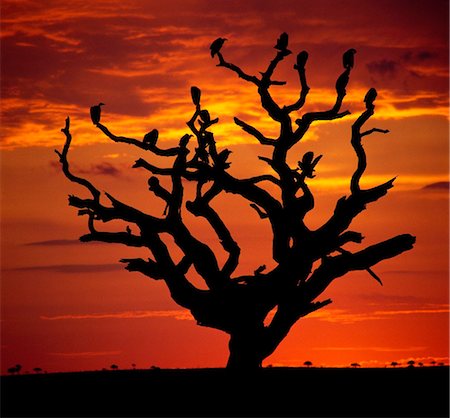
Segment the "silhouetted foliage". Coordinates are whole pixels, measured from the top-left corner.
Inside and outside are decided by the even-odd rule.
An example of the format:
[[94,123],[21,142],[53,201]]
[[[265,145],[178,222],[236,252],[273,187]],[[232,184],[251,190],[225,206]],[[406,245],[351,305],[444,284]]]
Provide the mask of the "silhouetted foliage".
[[308,367],[308,368],[312,366],[313,363],[310,361],[306,361],[302,364],[307,367]]
[[415,361],[413,360],[409,360],[407,363],[408,367],[414,367],[415,363]]
[[433,360],[429,362],[431,363],[430,364],[433,366],[434,366],[438,363],[437,362]]
[[[199,325],[221,330],[230,335],[228,368],[259,368],[264,359],[271,355],[299,319],[332,303],[330,299],[318,299],[333,281],[351,271],[364,270],[381,285],[381,280],[371,268],[379,262],[396,256],[412,248],[416,238],[408,234],[399,235],[355,252],[344,248],[349,244],[361,244],[364,238],[361,232],[349,230],[351,223],[371,203],[381,199],[393,186],[394,178],[374,187],[363,189],[359,183],[367,166],[367,157],[361,142],[369,135],[389,132],[380,128],[362,129],[375,112],[376,89],[371,88],[361,101],[366,107],[352,125],[350,143],[355,152],[355,169],[350,182],[350,194],[339,199],[329,219],[320,228],[310,229],[304,219],[314,207],[314,197],[309,187],[322,156],[304,148],[298,157],[297,168],[288,164],[288,155],[316,122],[340,119],[351,113],[341,109],[351,75],[355,65],[355,49],[350,49],[344,53],[342,64],[344,71],[336,77],[336,102],[327,110],[298,113],[304,106],[310,89],[306,77],[307,51],[297,53],[294,66],[299,78],[300,88],[298,99],[291,104],[281,105],[271,96],[270,86],[283,86],[286,82],[273,79],[275,68],[290,55],[288,33],[282,33],[275,43],[276,54],[264,71],[252,76],[223,57],[225,38],[218,38],[211,44],[210,53],[218,66],[230,71],[255,87],[263,108],[278,129],[273,139],[236,116],[233,122],[271,152],[271,157],[259,156],[260,160],[266,163],[270,172],[248,178],[238,178],[227,171],[232,163],[229,149],[218,149],[212,128],[220,120],[201,105],[201,89],[194,85],[190,90],[194,111],[187,125],[190,132],[181,137],[178,146],[165,149],[160,147],[158,129],[153,129],[141,139],[116,136],[101,122],[101,103],[90,108],[93,124],[112,141],[131,145],[147,152],[148,159],[138,158],[133,166],[150,172],[149,191],[164,202],[166,207],[162,216],[150,215],[130,206],[105,192],[109,204],[102,203],[100,190],[89,181],[73,174],[69,167],[68,154],[72,138],[69,117],[62,131],[67,139],[62,151],[57,151],[65,175],[69,180],[82,186],[91,194],[88,198],[69,195],[69,204],[79,210],[78,214],[87,217],[89,233],[79,239],[84,242],[99,241],[149,248],[151,258],[122,258],[128,271],[141,273],[152,279],[164,281],[174,301],[191,312]],[[269,223],[273,234],[272,256],[275,267],[267,269],[266,264],[256,268],[252,274],[240,275],[234,273],[240,262],[240,247],[211,203],[216,197],[226,193],[238,195],[252,207],[261,221]],[[222,265],[212,249],[193,235],[182,217],[185,213],[208,221],[227,256]],[[102,231],[98,226],[122,219],[127,225],[123,232]],[[162,234],[170,234],[183,256],[177,260],[162,239]],[[186,275],[192,269],[204,280],[207,290],[196,287]],[[195,198],[185,201],[185,181],[195,184]],[[160,167],[150,160],[154,155],[171,159],[167,167]],[[269,193],[267,186],[278,189],[279,193]],[[167,178],[168,182],[160,182],[158,177]],[[268,321],[270,311],[276,312]]]
[[351,363],[351,367],[354,368],[360,368],[361,367],[359,363]]
[[9,374],[19,374],[22,368],[22,365],[18,364],[17,364],[14,366],[7,369],[9,370],[7,370]]
[[398,362],[394,361],[391,363],[391,366],[395,368],[396,366],[400,365]]
[[43,371],[42,368],[38,367],[34,368],[33,367],[33,371],[38,374],[42,372]]
[[111,370],[118,370],[119,368],[119,366],[115,364],[113,364],[110,366]]

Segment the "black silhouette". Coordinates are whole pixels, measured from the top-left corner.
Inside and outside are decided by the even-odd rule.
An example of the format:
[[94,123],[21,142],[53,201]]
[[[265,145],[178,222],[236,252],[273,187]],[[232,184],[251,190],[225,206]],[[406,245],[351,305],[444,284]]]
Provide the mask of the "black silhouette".
[[413,368],[415,364],[415,361],[414,360],[410,360],[407,362],[408,366],[408,367]]
[[360,368],[361,367],[359,363],[352,363],[351,366],[353,368]]
[[154,147],[156,144],[159,134],[158,130],[156,129],[154,129],[144,135],[143,142],[145,144],[149,147]]
[[98,125],[100,121],[101,113],[101,106],[103,106],[105,104],[100,102],[98,105],[95,105],[90,108],[90,111],[91,119],[94,125]]
[[310,361],[306,361],[302,364],[305,366],[309,368],[312,367],[313,363]]
[[[211,56],[217,56],[219,66],[231,71],[256,87],[263,108],[280,130],[276,138],[267,137],[255,127],[235,117],[235,123],[272,152],[270,157],[258,157],[270,167],[272,173],[248,178],[239,178],[228,172],[231,162],[230,150],[218,151],[211,127],[218,122],[201,104],[201,90],[195,86],[190,91],[195,110],[187,125],[192,134],[184,134],[178,146],[166,149],[148,145],[140,140],[115,135],[99,121],[97,126],[111,141],[129,144],[148,152],[149,159],[138,158],[133,167],[147,170],[150,174],[149,190],[167,205],[161,218],[134,208],[106,193],[109,204],[104,203],[99,189],[89,181],[73,174],[69,167],[68,154],[72,138],[69,117],[62,131],[66,138],[63,151],[57,151],[65,176],[71,181],[84,186],[91,195],[86,198],[70,195],[68,204],[79,209],[79,215],[87,216],[89,232],[79,239],[84,242],[99,241],[149,248],[152,258],[121,259],[128,271],[141,273],[152,279],[164,281],[174,301],[191,312],[199,325],[221,330],[230,335],[228,368],[255,369],[273,352],[299,319],[331,303],[331,299],[319,300],[320,296],[334,280],[352,271],[365,269],[376,281],[382,282],[371,268],[380,261],[394,257],[412,248],[416,238],[411,235],[402,234],[352,253],[344,248],[349,243],[360,244],[364,237],[360,232],[349,230],[351,223],[368,205],[384,196],[393,185],[395,178],[371,188],[362,189],[359,182],[366,169],[367,159],[362,143],[363,138],[376,132],[388,133],[376,127],[366,131],[362,129],[374,113],[374,96],[371,92],[365,103],[366,108],[352,125],[351,143],[356,155],[356,167],[351,179],[349,195],[339,199],[329,219],[319,229],[309,229],[304,217],[314,208],[314,197],[308,185],[322,156],[316,156],[309,150],[301,157],[297,168],[291,168],[287,161],[289,151],[299,143],[314,122],[335,120],[347,116],[350,112],[341,108],[353,66],[353,50],[349,50],[344,60],[345,71],[338,77],[336,102],[328,110],[305,113],[292,124],[292,114],[302,109],[309,91],[305,68],[307,53],[299,53],[296,66],[300,82],[299,98],[292,104],[280,106],[268,91],[272,85],[284,86],[285,82],[271,79],[276,68],[287,55],[287,34],[282,34],[276,44],[276,55],[261,76],[249,75],[239,67],[225,60],[220,50],[226,38],[219,38],[211,44]],[[275,267],[267,269],[265,264],[255,268],[253,274],[236,275],[235,271],[240,262],[240,247],[211,203],[216,197],[226,193],[237,194],[252,207],[260,218],[269,222],[273,234],[272,256]],[[192,216],[204,218],[210,225],[227,256],[225,262],[221,264],[212,249],[193,235],[181,215],[183,205]],[[132,227],[122,232],[109,232],[97,227],[119,219]],[[176,260],[162,239],[160,234],[170,234],[183,256]],[[207,290],[197,288],[188,279],[187,273],[192,268],[204,280]],[[184,181],[196,184],[195,198],[184,203]],[[150,159],[153,154],[172,159],[166,167],[156,166]],[[262,185],[269,183],[280,190],[280,198],[271,195]],[[163,185],[156,176],[167,177],[170,186]]]
[[[227,42],[227,38],[222,38],[218,37],[215,41],[214,40],[210,46],[211,56],[212,58],[219,52],[223,45],[226,40]],[[194,104],[198,105],[197,104],[196,101],[194,99]]]
[[391,366],[395,368],[396,366],[401,365],[397,362],[393,361],[391,364]]
[[42,372],[43,371],[42,368],[38,367],[34,368],[33,367],[33,371],[38,374]]
[[356,52],[356,50],[352,48],[352,49],[347,50],[343,55],[343,65],[345,69],[352,69],[354,66],[354,55]]
[[119,366],[115,364],[113,364],[110,366],[111,370],[118,370],[119,368]]
[[13,374],[19,374],[22,368],[22,365],[18,364],[17,364],[14,366],[7,369],[8,373]]

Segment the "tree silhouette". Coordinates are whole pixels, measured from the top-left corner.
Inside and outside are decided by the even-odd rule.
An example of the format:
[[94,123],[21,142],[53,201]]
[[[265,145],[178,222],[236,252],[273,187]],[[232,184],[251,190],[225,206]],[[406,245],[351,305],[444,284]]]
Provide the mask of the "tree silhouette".
[[430,364],[433,366],[434,366],[438,363],[434,360],[432,360],[431,362],[430,360]]
[[111,370],[118,370],[119,368],[119,366],[115,364],[113,364],[110,366]]
[[414,367],[415,363],[415,361],[413,360],[409,360],[407,363],[410,368]]
[[351,366],[353,368],[360,368],[361,367],[359,363],[352,363]]
[[42,368],[38,367],[34,367],[36,368],[33,368],[33,371],[37,374],[41,373],[43,371]]
[[313,363],[310,361],[306,361],[302,364],[305,366],[308,368],[309,368],[311,367]]
[[22,365],[18,364],[17,364],[14,366],[7,369],[8,373],[13,374],[17,374],[15,373],[19,374],[22,368]]
[[395,367],[399,365],[399,363],[395,361],[394,360],[391,364],[391,366],[395,368]]
[[[92,120],[95,126],[114,142],[129,144],[146,152],[150,159],[154,155],[173,160],[164,168],[140,157],[133,166],[151,172],[148,182],[150,192],[165,202],[166,208],[162,216],[151,215],[130,206],[105,192],[109,204],[102,203],[100,190],[89,181],[72,173],[69,166],[68,153],[72,139],[69,117],[62,131],[67,139],[62,151],[57,151],[65,175],[69,180],[86,188],[91,197],[69,196],[69,205],[79,209],[78,215],[87,216],[89,233],[79,238],[82,242],[99,241],[149,248],[151,258],[122,258],[128,271],[141,273],[155,280],[164,280],[175,303],[189,310],[199,325],[221,330],[230,335],[228,368],[259,368],[264,359],[271,355],[299,319],[331,303],[331,299],[317,300],[334,280],[354,270],[366,270],[377,282],[382,280],[370,269],[380,261],[394,257],[413,247],[416,238],[408,234],[399,235],[355,252],[343,248],[348,244],[361,244],[363,234],[349,229],[351,223],[368,205],[384,196],[393,185],[395,178],[371,188],[363,189],[360,184],[367,162],[362,140],[375,133],[388,133],[380,128],[362,129],[375,112],[376,89],[371,88],[364,97],[365,108],[352,125],[350,142],[356,154],[356,167],[350,181],[350,194],[339,199],[329,219],[319,228],[310,230],[304,218],[314,207],[314,197],[308,184],[315,176],[315,169],[322,155],[315,156],[311,150],[304,153],[294,168],[288,161],[288,153],[299,143],[313,123],[344,118],[351,112],[341,109],[354,62],[347,57],[344,61],[344,70],[336,80],[336,102],[327,110],[304,113],[299,117],[296,113],[302,109],[310,89],[307,83],[305,66],[308,58],[306,50],[299,53],[294,66],[300,80],[300,91],[297,101],[287,105],[278,104],[270,93],[270,87],[287,84],[272,78],[276,68],[289,55],[287,34],[283,34],[275,46],[276,54],[265,70],[258,75],[250,75],[236,65],[227,61],[222,53],[224,42],[215,42],[212,55],[218,66],[235,73],[238,77],[255,86],[263,108],[280,132],[273,138],[267,137],[255,127],[236,117],[235,123],[259,142],[262,148],[271,151],[271,157],[259,156],[271,172],[248,178],[239,178],[228,172],[230,149],[218,150],[212,128],[218,121],[201,104],[201,91],[197,86],[190,89],[195,110],[187,124],[190,131],[181,137],[178,146],[166,149],[158,145],[158,131],[154,129],[144,136],[143,140],[114,135],[101,121],[100,112],[96,112]],[[251,206],[262,221],[269,223],[273,234],[272,255],[275,266],[267,271],[264,264],[248,275],[234,274],[240,262],[240,248],[228,228],[211,203],[216,197],[227,193],[238,195]],[[194,236],[184,221],[184,215],[204,218],[212,228],[226,255],[226,260],[222,265],[211,248]],[[97,230],[97,224],[121,220],[127,225],[122,232]],[[177,259],[162,239],[169,234],[183,255]],[[203,279],[207,289],[197,288],[187,276],[193,270]],[[195,185],[195,197],[191,200],[185,199],[185,181]],[[157,176],[167,180],[162,183]]]

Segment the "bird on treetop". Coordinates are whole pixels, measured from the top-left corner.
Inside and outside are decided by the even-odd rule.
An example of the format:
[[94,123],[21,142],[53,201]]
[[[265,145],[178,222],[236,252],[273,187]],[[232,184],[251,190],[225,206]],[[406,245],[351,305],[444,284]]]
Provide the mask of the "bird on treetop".
[[283,32],[279,37],[275,46],[273,47],[276,49],[283,51],[287,50],[288,42],[288,34],[285,32]]
[[368,105],[373,105],[373,103],[375,100],[377,96],[377,92],[375,88],[370,88],[366,94],[364,100],[364,102],[366,103],[366,107]]
[[105,104],[100,102],[98,105],[95,105],[90,108],[90,111],[91,119],[94,125],[98,125],[100,121],[101,111],[101,106],[103,106]]
[[144,136],[143,140],[144,144],[151,146],[153,146],[155,145],[158,138],[159,133],[157,129],[153,129]]
[[308,52],[306,51],[301,51],[297,56],[297,63],[294,65],[294,69],[300,69],[304,68],[308,58]]
[[211,53],[211,57],[213,57],[219,52],[227,38],[220,38],[220,37],[215,40],[214,40],[210,46]]
[[352,48],[352,49],[347,50],[343,55],[343,64],[344,68],[353,68],[354,64],[354,55],[356,52],[356,50]]

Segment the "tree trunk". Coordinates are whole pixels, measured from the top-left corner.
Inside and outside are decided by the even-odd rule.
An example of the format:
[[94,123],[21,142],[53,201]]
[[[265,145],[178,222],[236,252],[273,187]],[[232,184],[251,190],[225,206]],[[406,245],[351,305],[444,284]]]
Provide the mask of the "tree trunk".
[[264,357],[261,348],[261,331],[255,330],[250,331],[246,330],[231,334],[229,344],[229,356],[227,364],[227,369],[240,370],[255,370],[261,368]]

